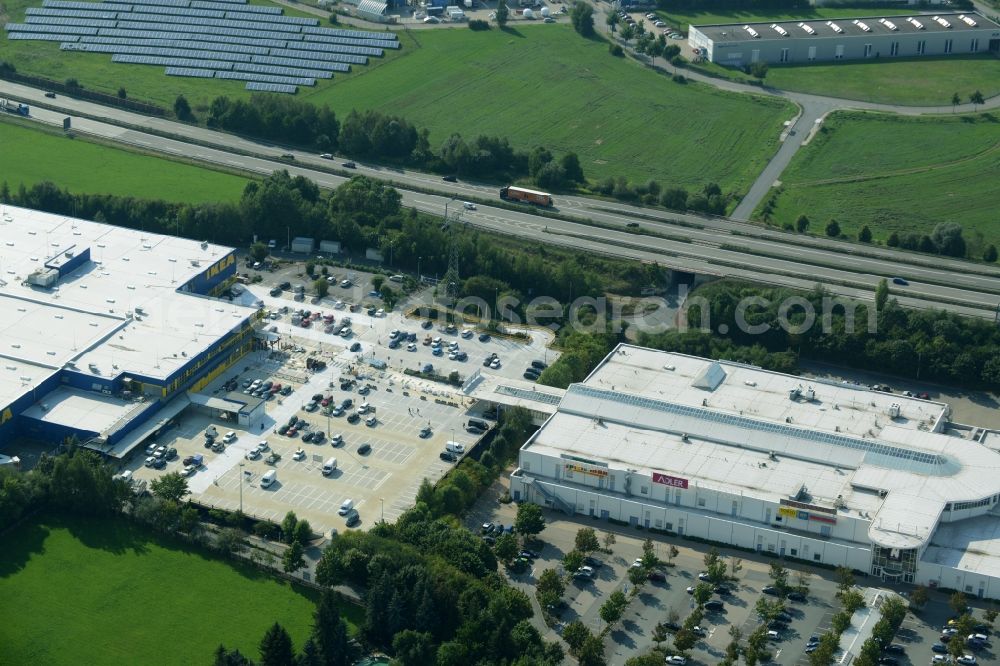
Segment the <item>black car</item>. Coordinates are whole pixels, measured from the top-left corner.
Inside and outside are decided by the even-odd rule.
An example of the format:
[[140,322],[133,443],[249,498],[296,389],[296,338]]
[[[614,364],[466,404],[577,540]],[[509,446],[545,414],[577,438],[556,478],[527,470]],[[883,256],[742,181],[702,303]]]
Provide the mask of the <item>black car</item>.
[[291,289],[291,285],[290,282],[286,281],[281,283],[278,286],[281,290],[286,291]]
[[346,398],[342,401],[341,406],[344,410],[345,409],[351,408],[353,405],[353,400],[350,398]]
[[56,98],[56,94],[53,92],[46,92],[45,95],[46,98],[50,98],[52,99]]
[[948,648],[944,643],[938,642],[931,646],[932,651],[936,653],[943,654],[948,652]]
[[167,460],[172,460],[178,458],[178,453],[176,448],[170,448],[166,451],[165,458]]
[[359,514],[355,512],[351,514],[347,517],[346,524],[347,527],[352,527],[360,523],[360,518]]
[[905,647],[901,644],[897,643],[893,643],[883,648],[884,651],[887,652],[901,653],[905,652]]
[[288,431],[289,427],[288,425],[283,425],[277,430],[278,434],[283,436],[286,435],[287,431]]
[[366,455],[370,453],[372,449],[371,444],[365,443],[358,447],[357,452],[360,455]]
[[288,426],[291,427],[296,425],[298,421],[298,417],[296,416],[291,416],[288,421]]
[[522,374],[524,378],[530,381],[536,381],[540,377],[540,373],[530,371],[526,371]]
[[589,566],[594,569],[600,568],[604,563],[600,560],[590,556],[586,556],[583,560],[584,565]]
[[206,436],[204,443],[204,447],[207,448],[211,448],[214,444],[215,442],[214,437]]
[[302,435],[301,440],[304,442],[309,443],[313,441],[313,439],[314,433],[310,432],[307,432]]
[[546,363],[540,360],[534,360],[530,363],[532,367],[540,370],[543,370],[548,367]]
[[427,330],[431,329],[433,327],[433,323],[429,320],[425,320],[421,325],[422,329]]
[[479,335],[478,340],[481,342],[487,342],[491,339],[489,334],[484,333]]
[[482,536],[482,540],[486,543],[491,546],[495,544],[496,542],[496,538],[491,535],[487,534],[487,535]]
[[351,345],[350,350],[352,352],[357,352],[361,350],[361,345],[359,342],[355,342]]
[[727,596],[731,594],[731,590],[727,587],[723,586],[717,586],[713,589],[715,593],[721,596]]
[[360,416],[356,413],[352,413],[347,417],[347,421],[352,424],[358,423],[360,420]]
[[440,459],[449,462],[456,462],[458,459],[456,455],[448,451],[444,451],[439,454]]
[[443,176],[442,180],[446,182],[456,183],[457,181],[457,177],[453,175]]
[[322,431],[318,431],[314,433],[311,441],[316,444],[322,444],[325,438],[325,433]]
[[350,161],[342,164],[343,167],[352,169],[356,168],[356,164],[352,161]]
[[761,589],[761,593],[773,596],[777,596],[779,593],[777,588],[773,586],[765,586]]
[[721,611],[724,607],[724,603],[719,600],[713,599],[705,602],[704,607],[706,610],[715,611]]
[[892,657],[886,656],[882,656],[878,661],[879,664],[887,666],[898,666],[899,662],[898,660]]
[[786,596],[789,600],[802,603],[807,601],[807,596],[799,592],[791,592]]
[[528,559],[536,559],[538,556],[538,554],[530,550],[525,549],[520,551],[519,556]]

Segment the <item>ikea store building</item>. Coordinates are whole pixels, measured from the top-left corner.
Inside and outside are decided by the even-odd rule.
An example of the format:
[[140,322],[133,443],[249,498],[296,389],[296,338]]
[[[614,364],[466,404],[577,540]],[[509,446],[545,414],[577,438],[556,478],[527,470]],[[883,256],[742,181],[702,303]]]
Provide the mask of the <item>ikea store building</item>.
[[228,287],[236,273],[235,249],[8,206],[0,206],[0,444],[20,435],[58,443],[71,436],[87,446],[113,456],[123,456],[188,405],[187,392],[199,390],[253,348],[256,310],[215,298]]

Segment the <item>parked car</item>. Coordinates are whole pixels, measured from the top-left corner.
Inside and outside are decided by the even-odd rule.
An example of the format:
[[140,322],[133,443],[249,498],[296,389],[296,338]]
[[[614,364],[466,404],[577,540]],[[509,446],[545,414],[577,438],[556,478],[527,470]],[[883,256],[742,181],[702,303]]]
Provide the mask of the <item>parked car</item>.
[[687,660],[684,656],[678,655],[670,655],[666,657],[665,663],[673,665],[683,666],[687,664]]
[[720,611],[724,609],[724,604],[721,600],[711,599],[704,604],[704,609],[712,611]]
[[366,455],[370,453],[372,449],[371,444],[365,443],[358,447],[357,452],[360,455]]
[[[453,175],[447,175],[441,179],[445,182],[457,183],[457,177]],[[430,18],[434,18],[432,17],[427,17]],[[425,22],[427,22],[426,19]]]
[[341,165],[345,168],[355,169],[356,167],[356,163],[352,161],[349,161],[344,163]]
[[766,595],[777,596],[779,593],[777,588],[773,586],[765,586],[761,588],[761,592]]

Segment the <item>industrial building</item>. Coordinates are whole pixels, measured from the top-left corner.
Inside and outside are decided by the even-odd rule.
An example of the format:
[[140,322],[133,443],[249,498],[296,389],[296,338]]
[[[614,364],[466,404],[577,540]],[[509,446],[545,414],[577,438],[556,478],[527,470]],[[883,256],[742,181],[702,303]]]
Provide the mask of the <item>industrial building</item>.
[[[0,206],[0,444],[9,444],[16,435],[57,442],[74,436],[83,444],[112,456],[123,456],[191,403],[190,396],[253,348],[256,309],[214,298],[228,287],[236,273],[235,249],[9,206]],[[233,422],[260,420],[258,405],[226,401]]]
[[693,51],[711,62],[727,66],[742,66],[759,62],[771,65],[782,64],[927,56],[964,55],[1000,51],[1000,25],[976,13],[913,14],[821,20],[787,21],[744,24],[721,24],[690,26],[688,42]]
[[1000,434],[950,423],[950,408],[942,403],[871,390],[859,385],[810,380],[743,365],[620,345],[583,382],[569,387],[554,413],[522,448],[510,484],[512,496],[573,514],[587,515],[826,565],[845,566],[890,580],[961,590],[973,596],[1000,598]]

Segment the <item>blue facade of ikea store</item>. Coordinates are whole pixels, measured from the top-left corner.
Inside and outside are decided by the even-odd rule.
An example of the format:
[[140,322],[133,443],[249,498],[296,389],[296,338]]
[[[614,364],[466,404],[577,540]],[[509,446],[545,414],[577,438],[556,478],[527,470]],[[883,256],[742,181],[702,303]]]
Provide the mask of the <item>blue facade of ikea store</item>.
[[[234,363],[253,348],[255,318],[251,316],[242,321],[203,352],[193,357],[189,361],[165,378],[150,377],[124,369],[113,377],[96,376],[84,370],[63,368],[44,380],[33,390],[0,409],[0,448],[18,435],[55,443],[73,435],[83,442],[99,434],[23,416],[24,412],[60,385],[86,391],[117,394],[128,388],[126,380],[140,384],[142,393],[150,400],[147,406],[108,436],[108,444],[112,445],[149,420],[163,404],[181,391],[188,390],[208,377],[213,377]],[[230,253],[181,287],[180,291],[207,296],[220,289],[236,272],[235,253]]]

